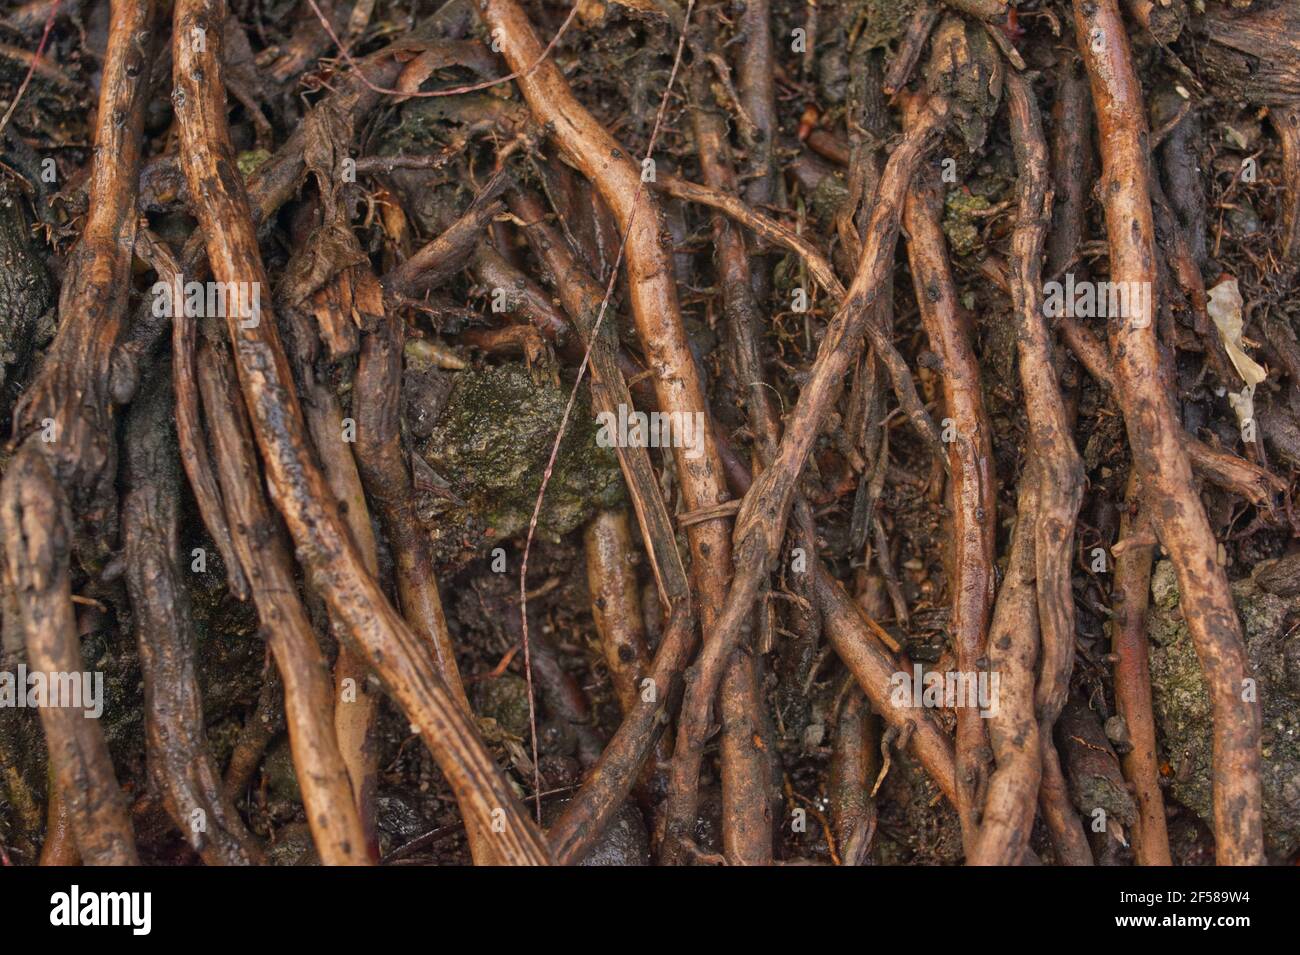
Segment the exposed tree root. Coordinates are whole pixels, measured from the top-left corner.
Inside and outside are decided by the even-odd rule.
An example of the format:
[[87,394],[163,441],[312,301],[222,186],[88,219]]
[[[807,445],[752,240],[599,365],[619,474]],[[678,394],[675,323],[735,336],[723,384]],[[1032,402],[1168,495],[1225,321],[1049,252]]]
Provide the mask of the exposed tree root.
[[1029,422],[1030,440],[1039,484],[1034,513],[1034,553],[1039,639],[1038,680],[1035,697],[1042,761],[1041,801],[1057,853],[1067,864],[1088,864],[1092,859],[1080,823],[1068,801],[1052,731],[1067,696],[1074,657],[1074,607],[1070,579],[1073,556],[1073,532],[1083,495],[1083,466],[1073,441],[1054,364],[1053,345],[1042,314],[1041,254],[1050,221],[1048,155],[1036,102],[1028,81],[1014,72],[1005,79],[1012,136],[1019,167],[1017,224],[1012,238],[1011,285],[1016,314],[1019,366]]
[[[1271,507],[1278,496],[1287,492],[1287,483],[1275,474],[1229,451],[1214,447],[1184,432],[1184,448],[1194,470],[1204,479],[1259,507]],[[1062,339],[1093,378],[1110,390],[1116,387],[1114,368],[1106,345],[1078,320],[1063,316],[1057,319]],[[1010,295],[1010,285],[1005,266],[988,256],[980,262],[980,268]]]
[[[954,439],[947,443],[953,518],[953,629],[958,669],[973,675],[987,651],[987,638],[994,588],[996,489],[992,466],[991,432],[979,384],[979,367],[959,308],[940,224],[940,198],[932,180],[918,175],[908,196],[904,217],[910,266],[923,324],[942,365],[945,402]],[[958,806],[968,851],[973,851],[983,790],[987,784],[991,758],[985,720],[974,707],[960,707],[957,711],[956,745]]]
[[[83,562],[100,564],[115,523],[115,451],[112,404],[107,388],[109,365],[126,309],[126,298],[114,293],[126,285],[135,230],[135,201],[146,96],[148,48],[141,43],[153,26],[155,6],[148,0],[113,5],[95,138],[96,153],[91,172],[90,205],[83,237],[71,256],[58,310],[64,318],[41,372],[14,413],[14,434],[21,443],[0,487],[0,523],[6,535],[5,573],[10,592],[16,595],[31,668],[51,673],[81,674],[83,670],[72,611],[69,570],[74,515],[86,533],[77,533]],[[136,862],[135,841],[99,723],[67,707],[44,706],[41,711],[54,774],[81,856],[89,864],[130,864]]]
[[228,520],[237,533],[233,543],[250,586],[262,628],[283,680],[286,718],[292,753],[317,850],[324,864],[367,864],[368,836],[360,818],[332,724],[333,702],[327,666],[317,642],[317,638],[297,590],[289,550],[263,492],[252,435],[238,395],[230,360],[217,344],[204,342],[199,353],[198,374]]
[[[1278,826],[1277,653],[1291,633],[1251,605],[1295,600],[1296,475],[1300,473],[1300,349],[1290,328],[1300,226],[1300,19],[1283,0],[918,0],[902,11],[872,2],[546,2],[234,4],[221,0],[32,0],[0,19],[17,77],[0,74],[0,416],[14,431],[0,466],[0,864],[153,863],[839,865],[898,863],[1162,865],[1294,861],[1293,834]],[[33,702],[11,673],[59,673],[58,693],[89,668],[109,681],[102,722],[53,697]]]
[[931,102],[916,125],[891,156],[881,180],[858,273],[823,340],[811,376],[789,421],[773,465],[758,478],[746,495],[736,522],[737,569],[716,624],[714,635],[689,674],[674,769],[676,807],[670,797],[669,819],[678,825],[677,838],[684,838],[685,821],[693,817],[694,800],[690,794],[697,785],[699,764],[708,723],[709,704],[720,681],[724,663],[740,643],[750,607],[760,591],[761,582],[776,558],[797,478],[825,412],[843,385],[843,378],[865,335],[867,320],[893,253],[906,188],[918,163],[942,127],[946,104]]
[[[581,265],[556,230],[543,220],[543,208],[534,196],[519,194],[512,197],[511,206],[527,223],[525,231],[531,245],[552,276],[562,304],[577,332],[574,342],[590,348],[593,382],[593,409],[617,415],[618,407],[633,408],[632,394],[628,382],[629,373],[638,374],[636,367],[623,351],[616,352],[609,341],[594,332],[604,294],[594,277]],[[669,514],[645,447],[617,447],[617,453],[664,606],[670,608],[689,600],[689,583],[675,539]],[[557,321],[549,317],[545,325],[554,328]],[[641,397],[654,400],[654,391]]]
[[[302,418],[271,310],[262,309],[256,325],[227,316],[242,385],[276,502],[318,589],[349,635],[412,718],[458,794],[472,834],[494,832],[490,847],[480,843],[478,851],[507,862],[546,863],[547,853],[468,721],[431,665],[419,652],[420,642],[391,607],[362,563],[317,467],[311,462]],[[194,195],[203,197],[197,208],[215,275],[222,281],[248,281],[267,286],[246,197],[234,174],[234,155],[229,144],[214,29],[224,15],[221,2],[183,1],[176,6],[175,57],[183,164]],[[196,28],[208,32],[207,50],[195,52],[184,39]]]
[[[1111,349],[1127,431],[1145,492],[1150,496],[1152,525],[1174,562],[1182,596],[1181,605],[1209,685],[1214,715],[1214,810],[1218,860],[1224,864],[1257,864],[1263,861],[1259,755],[1259,715],[1256,703],[1243,700],[1243,680],[1247,674],[1241,631],[1212,532],[1195,492],[1179,426],[1161,382],[1155,329],[1149,312],[1110,322]],[[1080,50],[1090,76],[1100,132],[1107,228],[1111,249],[1112,281],[1155,284],[1155,250],[1148,180],[1147,126],[1124,29],[1114,0],[1075,0],[1074,9]]]
[[989,668],[1000,675],[999,709],[989,719],[989,734],[997,765],[990,779],[977,845],[968,860],[973,865],[1014,865],[1027,850],[1034,819],[1034,808],[1042,777],[1042,752],[1039,721],[1035,705],[1036,675],[1041,642],[1035,585],[1035,536],[1040,488],[1036,462],[1032,457],[1023,471],[1009,562],[997,598],[989,633]]
[[180,473],[174,462],[179,457],[170,425],[172,406],[169,381],[162,379],[147,387],[131,408],[127,423],[128,453],[125,468],[127,490],[123,502],[126,573],[145,683],[146,735],[151,774],[170,816],[195,850],[210,864],[248,864],[262,861],[261,850],[243,824],[209,755],[195,668],[194,638],[189,619],[189,600],[180,578],[179,512]]
[[863,618],[863,611],[844,591],[840,584],[821,567],[815,571],[816,589],[828,638],[839,656],[852,673],[873,707],[889,725],[901,731],[907,729],[913,750],[923,767],[950,803],[957,805],[956,771],[952,744],[948,736],[930,713],[923,709],[898,707],[890,698],[890,682],[899,665],[880,644]]
[[1139,540],[1150,528],[1147,507],[1133,480],[1120,528],[1120,540],[1133,543],[1116,556],[1112,599],[1115,615],[1111,625],[1111,648],[1115,658],[1115,692],[1118,711],[1126,723],[1131,750],[1120,755],[1125,777],[1132,783],[1138,808],[1138,820],[1132,835],[1139,865],[1172,865],[1164,807],[1160,787],[1155,725],[1152,709],[1147,637],[1145,627],[1154,546]]
[[357,425],[357,464],[369,495],[375,504],[394,555],[398,598],[405,620],[425,645],[455,701],[468,714],[470,710],[452,646],[428,543],[419,532],[412,505],[411,480],[403,457],[398,418],[402,333],[400,322],[393,316],[386,316],[363,337],[356,377],[356,398],[353,409]]
[[[19,453],[6,471],[0,510],[6,537],[6,584],[16,600],[16,614],[10,617],[24,629],[29,667],[40,673],[83,674],[67,571],[72,534],[66,502],[41,453]],[[133,865],[137,860],[125,798],[118,786],[100,724],[78,710],[59,706],[42,706],[41,713],[53,777],[80,854],[87,864]]]

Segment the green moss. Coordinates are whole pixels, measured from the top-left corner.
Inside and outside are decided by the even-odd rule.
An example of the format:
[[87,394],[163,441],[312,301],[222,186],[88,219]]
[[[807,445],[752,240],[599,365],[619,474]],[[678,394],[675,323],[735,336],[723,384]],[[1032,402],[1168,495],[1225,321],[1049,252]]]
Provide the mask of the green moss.
[[1104,810],[1107,819],[1117,820],[1127,827],[1136,821],[1137,811],[1135,802],[1126,789],[1116,785],[1112,779],[1099,774],[1091,774],[1086,776],[1071,777],[1070,793],[1076,807],[1088,817],[1098,808]]
[[239,153],[236,159],[237,166],[242,176],[247,180],[266,162],[271,158],[271,153],[264,149],[255,149]]
[[308,824],[304,822],[292,822],[275,830],[275,842],[270,846],[268,851],[272,865],[283,866],[296,866],[317,865],[319,861]]
[[[439,555],[446,561],[462,551],[515,535],[527,528],[550,454],[568,399],[568,392],[534,380],[520,365],[510,365],[458,373],[447,402],[427,439],[418,451],[446,487],[422,494],[419,510],[433,534]],[[614,451],[596,444],[597,427],[585,398],[574,406],[547,489],[538,524],[538,534],[553,540],[581,526],[598,507],[614,507],[623,499],[623,485]]]
[[945,201],[945,213],[943,221],[943,229],[948,238],[952,253],[957,256],[969,255],[981,246],[982,240],[978,224],[981,219],[975,214],[987,211],[992,206],[986,197],[960,189],[953,189],[948,192]]

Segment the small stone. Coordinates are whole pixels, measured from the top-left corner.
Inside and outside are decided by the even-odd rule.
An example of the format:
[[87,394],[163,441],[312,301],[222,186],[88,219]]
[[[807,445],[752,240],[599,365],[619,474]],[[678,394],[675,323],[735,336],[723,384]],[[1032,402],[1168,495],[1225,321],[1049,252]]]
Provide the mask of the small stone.
[[1115,748],[1117,753],[1124,754],[1132,751],[1131,735],[1127,722],[1123,716],[1115,715],[1107,719],[1104,726],[1105,734]]

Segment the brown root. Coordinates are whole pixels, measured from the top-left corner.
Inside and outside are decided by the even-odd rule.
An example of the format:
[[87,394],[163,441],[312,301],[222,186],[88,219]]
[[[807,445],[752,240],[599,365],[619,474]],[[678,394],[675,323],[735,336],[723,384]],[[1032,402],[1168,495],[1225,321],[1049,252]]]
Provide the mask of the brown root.
[[[1210,689],[1213,710],[1214,814],[1219,863],[1257,864],[1263,861],[1259,747],[1260,719],[1257,703],[1242,701],[1242,681],[1247,674],[1241,629],[1218,555],[1217,545],[1195,490],[1179,424],[1161,384],[1155,328],[1148,313],[1110,322],[1110,339],[1120,401],[1139,474],[1153,504],[1151,522],[1175,565],[1186,619]],[[1146,119],[1125,33],[1115,0],[1074,0],[1075,17],[1081,52],[1090,76],[1100,132],[1107,228],[1111,249],[1111,281],[1146,283],[1147,289],[1155,286],[1155,250],[1149,190]]]

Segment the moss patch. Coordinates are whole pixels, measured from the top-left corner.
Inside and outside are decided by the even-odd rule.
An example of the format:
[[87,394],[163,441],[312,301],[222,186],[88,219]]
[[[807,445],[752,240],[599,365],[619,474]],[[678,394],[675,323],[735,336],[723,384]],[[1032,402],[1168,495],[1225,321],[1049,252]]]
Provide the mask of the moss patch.
[[[420,453],[432,470],[433,484],[446,483],[421,494],[420,515],[429,525],[440,558],[447,562],[477,552],[482,546],[526,530],[569,394],[546,383],[538,383],[520,366],[515,364],[457,373],[449,398]],[[579,400],[570,418],[539,517],[538,534],[553,541],[581,526],[600,507],[616,506],[623,499],[623,484],[614,450],[596,445],[597,427],[585,398]]]
[[945,199],[945,212],[942,227],[949,240],[953,255],[964,256],[971,254],[983,244],[979,227],[980,217],[976,214],[984,212],[991,208],[990,202],[983,196],[969,193],[964,190],[956,189],[949,191]]

